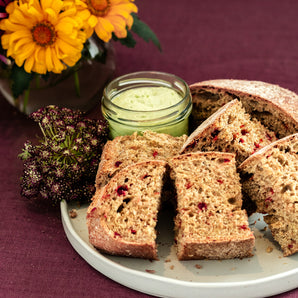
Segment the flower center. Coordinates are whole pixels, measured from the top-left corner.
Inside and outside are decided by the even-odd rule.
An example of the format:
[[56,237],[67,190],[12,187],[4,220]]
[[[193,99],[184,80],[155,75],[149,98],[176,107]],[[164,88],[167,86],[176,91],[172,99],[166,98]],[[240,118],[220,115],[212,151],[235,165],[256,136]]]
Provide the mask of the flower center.
[[87,3],[89,8],[93,15],[99,16],[100,17],[105,16],[108,12],[110,8],[110,1],[108,0],[87,0]]
[[57,35],[55,29],[55,28],[50,22],[46,21],[44,21],[37,23],[31,30],[32,36],[34,41],[39,45],[45,47],[51,45],[56,41]]

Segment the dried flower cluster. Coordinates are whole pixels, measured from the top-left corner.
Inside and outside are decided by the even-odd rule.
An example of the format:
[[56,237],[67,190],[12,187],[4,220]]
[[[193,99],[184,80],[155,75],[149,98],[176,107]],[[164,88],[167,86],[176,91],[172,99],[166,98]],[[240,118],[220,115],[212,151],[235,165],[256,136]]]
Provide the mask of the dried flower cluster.
[[24,162],[24,171],[21,180],[21,194],[28,198],[41,198],[47,200],[56,204],[63,199],[67,201],[86,201],[90,200],[94,192],[94,183],[97,169],[103,146],[107,140],[108,130],[106,122],[84,118],[81,112],[65,108],[59,108],[55,106],[49,106],[29,115],[34,121],[38,122],[43,135],[38,144],[34,145],[29,141],[25,142],[23,151],[19,156]]

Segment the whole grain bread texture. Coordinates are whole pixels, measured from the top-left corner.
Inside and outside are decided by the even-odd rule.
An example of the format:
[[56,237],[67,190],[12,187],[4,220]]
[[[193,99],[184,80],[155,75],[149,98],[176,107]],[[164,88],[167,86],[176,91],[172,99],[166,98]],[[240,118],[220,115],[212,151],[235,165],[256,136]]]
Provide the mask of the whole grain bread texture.
[[277,85],[259,81],[221,79],[198,82],[190,85],[190,91],[192,95],[193,104],[192,117],[193,127],[191,131],[226,103],[237,98],[242,102],[243,106],[252,117],[257,119],[264,125],[276,133],[278,138],[282,138],[288,135],[293,134],[298,132],[298,95],[290,90],[281,87]]
[[135,132],[131,135],[119,136],[114,139],[107,142],[104,146],[97,172],[95,184],[97,189],[99,189],[103,186],[118,172],[122,169],[131,164],[153,159],[160,160],[166,160],[178,154],[187,138],[186,134],[180,137],[174,137],[170,135],[162,133],[157,133],[149,130],[144,132],[140,135]]
[[151,259],[157,259],[156,228],[158,213],[161,203],[161,196],[164,176],[167,169],[167,162],[155,160],[142,162],[128,166],[120,171],[103,187],[97,191],[90,206],[87,211],[87,223],[89,235],[89,242],[101,251],[108,254]]
[[240,258],[252,256],[255,239],[249,227],[246,211],[241,209],[242,204],[240,179],[238,173],[236,172],[235,155],[230,153],[212,152],[200,152],[181,155],[170,160],[171,176],[175,184],[177,195],[177,214],[175,220],[175,239],[177,250],[177,256],[179,260],[200,259],[223,259]]
[[268,225],[272,233],[274,239],[279,243],[284,254],[284,256],[288,256],[298,252],[298,134],[293,134],[277,141],[263,148],[243,162],[239,167],[242,181],[243,190],[247,196],[255,202],[257,207],[257,212],[266,214],[263,219]]
[[238,166],[241,163],[249,156],[277,139],[274,132],[268,129],[257,120],[251,117],[242,106],[242,104],[237,98],[227,103],[208,118],[191,134],[183,145],[180,153],[194,152],[199,151],[209,151],[230,152],[236,154],[236,162]]

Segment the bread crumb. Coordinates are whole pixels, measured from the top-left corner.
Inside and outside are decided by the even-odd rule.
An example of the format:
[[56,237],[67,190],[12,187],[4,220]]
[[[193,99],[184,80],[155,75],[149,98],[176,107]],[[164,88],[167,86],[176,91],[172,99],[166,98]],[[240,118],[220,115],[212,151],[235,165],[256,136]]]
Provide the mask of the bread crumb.
[[201,265],[197,264],[195,266],[197,269],[201,269],[203,267]]
[[72,218],[76,218],[78,214],[77,215],[77,210],[75,209],[73,209],[69,211],[69,216]]
[[165,262],[168,263],[166,262],[171,262],[171,259],[166,259]]
[[155,270],[147,269],[146,268],[146,272],[153,274],[156,272]]
[[270,246],[268,246],[266,250],[267,253],[271,253],[273,250],[274,249]]
[[170,270],[173,270],[174,269],[174,265],[171,265],[170,268]]

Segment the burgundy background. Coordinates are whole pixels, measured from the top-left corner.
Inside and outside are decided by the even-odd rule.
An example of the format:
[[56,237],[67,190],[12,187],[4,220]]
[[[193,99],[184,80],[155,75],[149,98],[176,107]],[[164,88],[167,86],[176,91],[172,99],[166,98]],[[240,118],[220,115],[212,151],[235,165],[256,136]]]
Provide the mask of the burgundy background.
[[[298,93],[298,0],[215,0],[209,1],[190,0],[186,1],[166,0],[136,0],[140,16],[157,34],[162,45],[162,54],[152,45],[138,39],[138,44],[133,50],[115,43],[117,62],[116,76],[131,72],[143,70],[157,70],[176,74],[186,80],[189,84],[198,81],[216,78],[228,78],[258,80],[275,83]],[[0,156],[1,160],[0,187],[1,210],[0,215],[0,297],[150,297],[127,288],[107,278],[88,265],[74,250],[68,241],[63,230],[59,210],[37,208],[19,195],[19,178],[22,173],[22,162],[17,159],[25,141],[34,138],[37,131],[36,125],[12,107],[0,95]],[[292,298],[298,297],[298,289],[274,297]],[[99,107],[93,113],[99,112]]]

